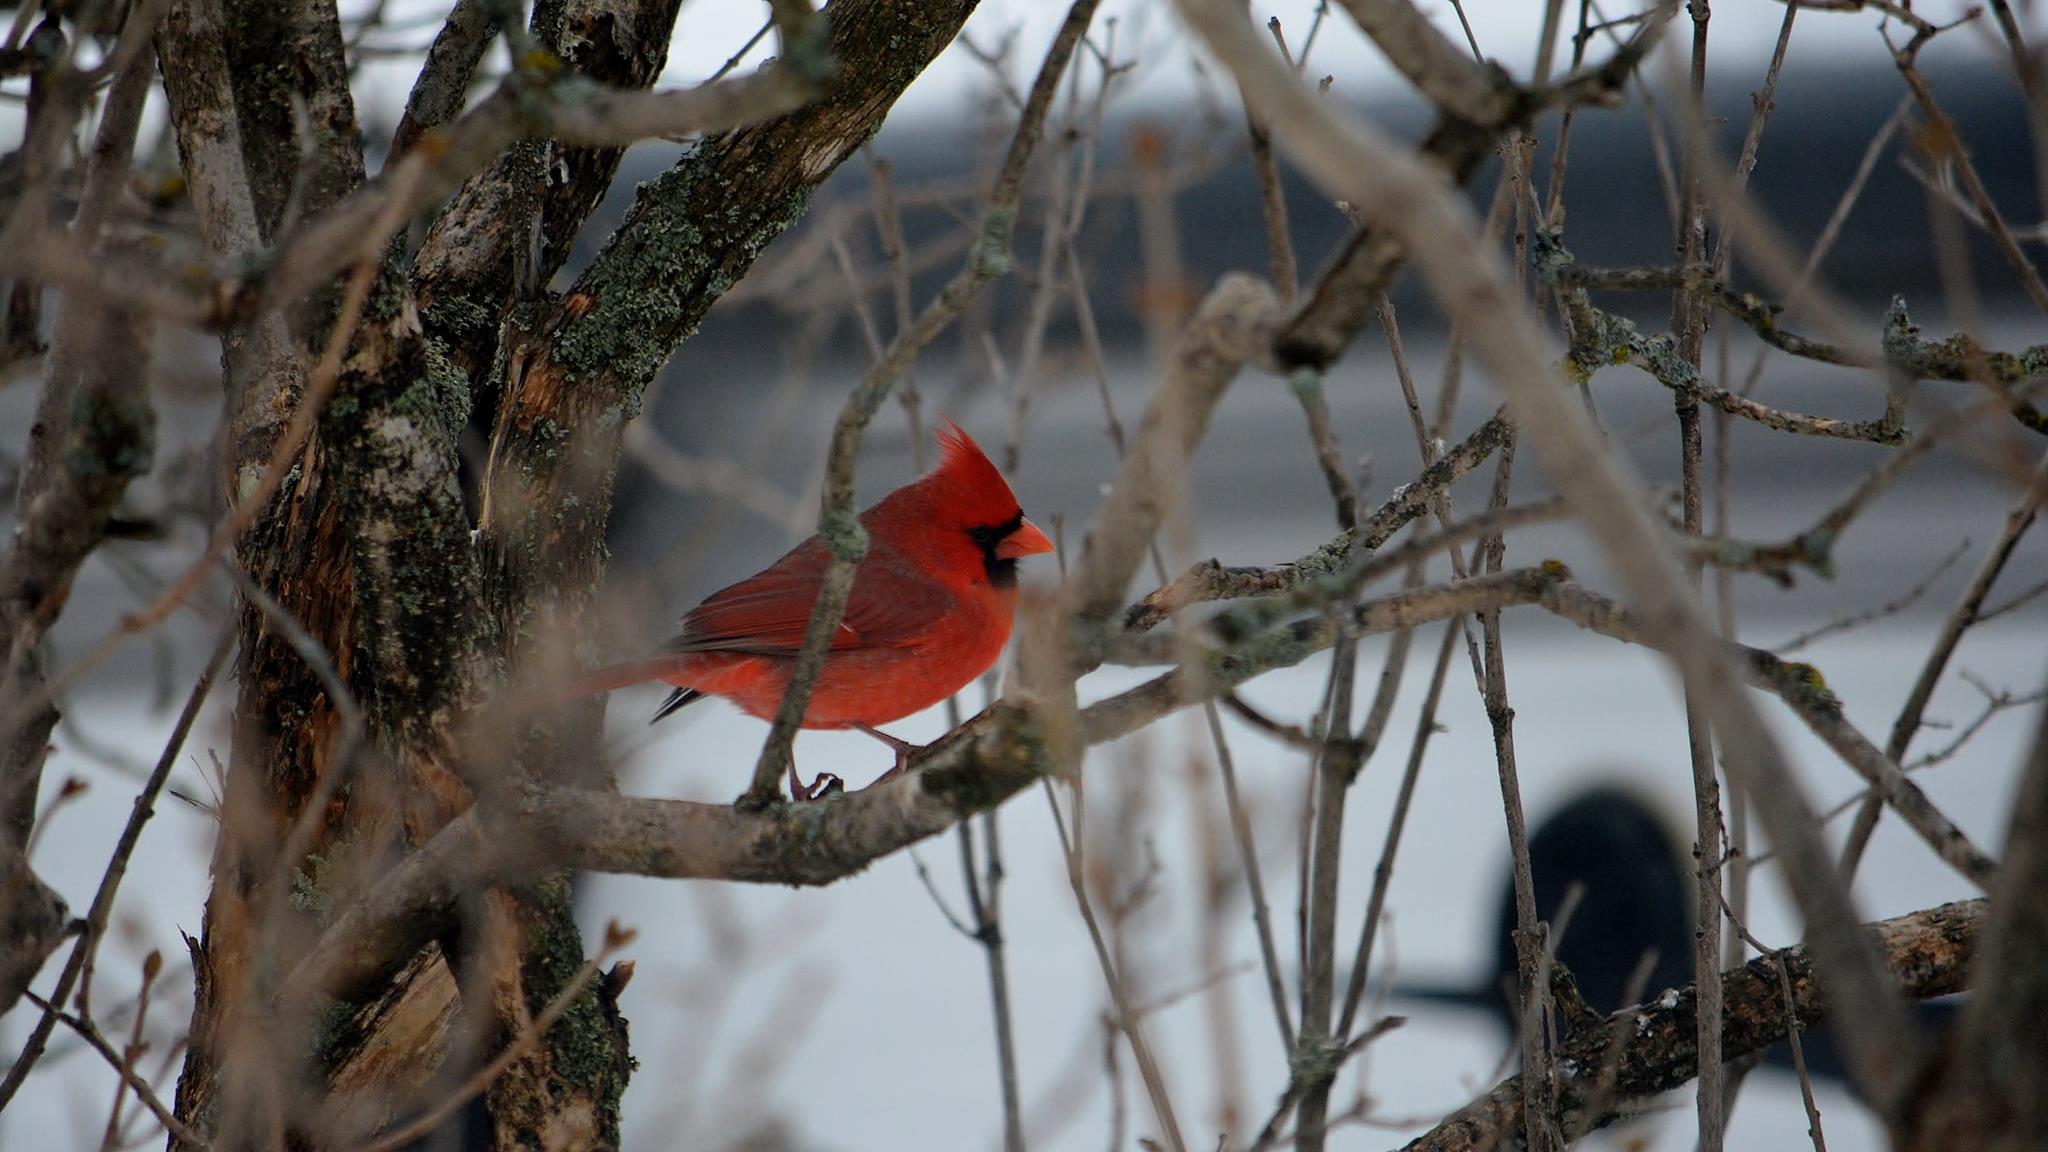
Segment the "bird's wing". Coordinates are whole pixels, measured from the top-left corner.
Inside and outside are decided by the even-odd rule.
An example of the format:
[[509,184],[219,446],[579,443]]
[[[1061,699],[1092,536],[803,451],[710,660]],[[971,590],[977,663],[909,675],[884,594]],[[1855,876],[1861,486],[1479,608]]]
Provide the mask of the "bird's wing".
[[[831,557],[823,544],[813,537],[763,572],[717,592],[685,616],[681,633],[670,644],[672,652],[726,651],[793,657],[799,648]],[[950,601],[945,589],[879,545],[859,567],[847,610],[832,643],[832,649],[897,646],[909,643],[947,613]]]

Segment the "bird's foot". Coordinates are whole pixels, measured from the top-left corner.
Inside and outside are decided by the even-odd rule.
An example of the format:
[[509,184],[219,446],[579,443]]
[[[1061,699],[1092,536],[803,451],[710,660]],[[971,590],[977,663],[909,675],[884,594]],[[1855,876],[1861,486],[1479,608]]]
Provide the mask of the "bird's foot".
[[895,753],[895,762],[892,768],[874,782],[881,783],[900,775],[907,770],[910,758],[915,754],[924,751],[926,746],[915,744],[898,738],[867,725],[854,725],[857,729],[890,746]]
[[844,790],[844,781],[830,771],[821,773],[808,785],[804,784],[798,774],[792,757],[788,770],[788,782],[792,798],[800,802],[814,801]]

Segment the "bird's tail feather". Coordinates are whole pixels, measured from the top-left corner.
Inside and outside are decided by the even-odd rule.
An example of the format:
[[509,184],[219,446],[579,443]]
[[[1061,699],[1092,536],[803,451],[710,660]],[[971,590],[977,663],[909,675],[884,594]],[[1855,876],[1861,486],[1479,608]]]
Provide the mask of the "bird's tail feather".
[[649,720],[650,725],[658,722],[690,703],[702,697],[704,694],[693,688],[675,688]]

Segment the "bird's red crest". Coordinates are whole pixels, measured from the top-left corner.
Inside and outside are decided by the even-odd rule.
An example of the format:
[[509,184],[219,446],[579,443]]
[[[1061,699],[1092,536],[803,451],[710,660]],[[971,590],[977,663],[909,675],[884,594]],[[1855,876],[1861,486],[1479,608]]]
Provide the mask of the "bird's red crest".
[[978,513],[991,514],[997,522],[1017,513],[1017,500],[1004,478],[971,437],[950,419],[943,419],[934,433],[941,450],[941,458],[933,476],[942,477],[947,491],[958,496],[966,506]]

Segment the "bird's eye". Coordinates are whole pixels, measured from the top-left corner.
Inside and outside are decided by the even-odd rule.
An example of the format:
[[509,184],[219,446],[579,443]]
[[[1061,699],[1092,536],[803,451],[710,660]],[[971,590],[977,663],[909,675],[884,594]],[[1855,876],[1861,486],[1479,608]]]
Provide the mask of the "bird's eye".
[[984,524],[971,527],[967,530],[970,537],[978,547],[985,552],[991,552],[1004,540],[1019,529],[1023,522],[1023,515],[1020,508],[1008,521],[997,524]]

